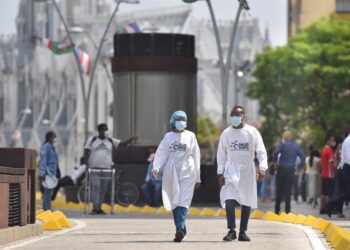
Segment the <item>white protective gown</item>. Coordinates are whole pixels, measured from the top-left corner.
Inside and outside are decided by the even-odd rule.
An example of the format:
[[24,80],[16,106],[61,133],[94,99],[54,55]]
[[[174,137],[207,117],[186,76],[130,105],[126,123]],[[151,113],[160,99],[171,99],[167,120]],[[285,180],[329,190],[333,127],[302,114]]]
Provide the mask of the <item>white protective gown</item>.
[[234,199],[242,205],[248,206],[254,209],[257,207],[257,184],[255,162],[254,164],[255,152],[259,163],[259,169],[265,171],[268,167],[266,150],[261,136],[258,130],[252,126],[245,124],[243,128],[237,129],[230,127],[224,130],[220,138],[217,154],[218,174],[223,174],[225,179],[225,185],[221,187],[220,195],[220,199],[222,207],[225,207],[225,201],[229,199]]
[[186,131],[180,133],[170,132],[166,134],[157,149],[153,164],[153,170],[158,170],[162,167],[164,167],[162,184],[162,193],[163,203],[166,210],[172,210],[178,206],[189,208],[191,203],[194,191],[195,183],[200,181],[200,152],[196,137],[193,132],[185,130]]

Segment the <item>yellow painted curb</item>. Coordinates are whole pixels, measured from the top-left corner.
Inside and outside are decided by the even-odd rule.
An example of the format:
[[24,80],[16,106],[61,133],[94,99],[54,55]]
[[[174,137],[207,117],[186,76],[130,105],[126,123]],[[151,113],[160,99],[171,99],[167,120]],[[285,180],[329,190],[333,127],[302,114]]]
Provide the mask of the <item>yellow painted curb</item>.
[[85,208],[85,204],[81,202],[78,204],[77,203],[77,207],[80,209],[84,209]]
[[250,218],[255,219],[262,219],[264,217],[265,213],[257,209],[255,210],[251,213]]
[[298,216],[293,213],[288,213],[286,217],[283,222],[288,223],[293,223],[296,219],[297,217]]
[[329,227],[327,226],[328,227],[326,233],[326,237],[327,241],[331,242],[331,239],[333,235],[339,228],[337,225],[331,223],[328,225],[330,225]]
[[221,208],[217,210],[215,214],[215,216],[220,217],[225,217],[226,215],[226,210]]
[[47,217],[51,215],[52,214],[51,210],[47,210],[47,211],[41,213],[36,216],[36,219],[41,220],[42,220]]
[[74,209],[78,209],[78,207],[79,209],[78,204],[71,202],[67,203],[69,204],[65,203],[65,206],[64,204],[63,208]]
[[241,210],[237,209],[235,209],[235,216],[236,218],[241,217]]
[[201,213],[201,211],[199,209],[195,208],[190,208],[188,212],[188,216],[189,215],[199,216]]
[[313,228],[318,230],[322,232],[323,231],[324,231],[326,227],[327,227],[330,222],[321,218],[321,219],[318,220],[318,223],[315,223],[313,227]]
[[42,229],[45,230],[59,230],[63,229],[60,225],[57,220],[53,219],[53,220],[48,221],[44,223],[43,222]]
[[[331,238],[331,242],[330,240],[332,246],[337,249],[341,249],[340,246],[339,245],[339,241],[343,238],[347,239],[350,238],[350,233],[345,230],[341,228],[337,228]],[[338,244],[339,247],[337,248],[336,248]]]
[[119,212],[126,212],[126,207],[122,206],[118,204],[117,203],[114,207],[114,211]]
[[281,222],[281,218],[279,217],[280,216],[270,211],[268,211],[264,216],[262,219],[264,220],[271,221]]
[[40,214],[41,213],[45,211],[41,209],[37,210],[36,211],[36,215]]
[[154,208],[147,205],[145,205],[142,210],[143,213],[156,213],[157,211],[158,210]]
[[215,216],[216,212],[212,209],[208,208],[204,208],[200,213],[201,216]]
[[161,206],[157,211],[158,214],[161,214],[168,215],[172,213],[171,211],[167,211],[164,207],[165,206]]
[[301,214],[299,214],[296,218],[294,222],[292,223],[297,224],[304,224],[307,218],[307,217]]
[[340,233],[340,236],[338,240],[336,241],[334,246],[335,250],[343,250],[350,249],[350,235],[346,235],[345,233]]
[[287,218],[288,214],[287,214],[284,212],[283,212],[279,215],[280,219],[280,222],[282,222]]
[[110,212],[111,210],[111,206],[107,204],[103,203],[101,207],[102,210],[106,212]]
[[315,217],[311,215],[309,215],[305,221],[303,225],[306,226],[312,226],[316,223],[318,223],[318,219]]
[[57,221],[60,225],[61,227],[65,227],[65,228],[69,227],[73,227],[72,226],[68,219],[64,216],[60,216],[57,220]]
[[126,212],[132,212],[137,213],[142,211],[142,209],[141,208],[131,204],[132,205],[130,205],[126,208]]

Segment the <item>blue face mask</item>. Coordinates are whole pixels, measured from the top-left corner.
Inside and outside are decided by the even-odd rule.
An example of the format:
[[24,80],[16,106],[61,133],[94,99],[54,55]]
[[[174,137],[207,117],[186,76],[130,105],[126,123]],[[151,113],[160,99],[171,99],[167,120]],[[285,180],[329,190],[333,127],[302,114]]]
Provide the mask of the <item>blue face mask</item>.
[[178,131],[182,131],[183,130],[187,127],[187,122],[185,121],[176,121],[175,123],[175,127]]
[[231,124],[235,127],[237,127],[241,124],[242,120],[243,117],[239,116],[231,116],[230,118]]

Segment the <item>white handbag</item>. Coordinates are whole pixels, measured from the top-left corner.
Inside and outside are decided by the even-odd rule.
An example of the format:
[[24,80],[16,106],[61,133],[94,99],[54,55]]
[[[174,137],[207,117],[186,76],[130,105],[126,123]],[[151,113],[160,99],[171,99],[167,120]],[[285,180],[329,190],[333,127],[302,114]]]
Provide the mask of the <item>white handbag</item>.
[[58,181],[57,177],[52,174],[46,166],[46,170],[47,174],[46,173],[45,178],[42,182],[43,187],[47,189],[53,189],[58,185]]

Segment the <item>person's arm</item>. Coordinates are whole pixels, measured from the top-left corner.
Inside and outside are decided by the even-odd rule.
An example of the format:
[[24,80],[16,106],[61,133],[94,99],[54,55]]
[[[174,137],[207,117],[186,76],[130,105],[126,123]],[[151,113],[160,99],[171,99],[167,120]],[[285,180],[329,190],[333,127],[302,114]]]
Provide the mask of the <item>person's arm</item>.
[[255,148],[256,156],[259,162],[259,170],[265,172],[268,168],[267,154],[265,146],[261,135],[259,132],[260,131],[256,131],[256,141]]
[[40,154],[40,158],[39,175],[41,176],[45,176],[46,174],[47,159],[48,151],[47,146],[48,145],[44,144],[41,149]]
[[153,163],[152,176],[153,180],[156,180],[160,168],[164,167],[164,166],[168,159],[169,150],[168,149],[167,139],[165,135],[164,137],[156,150],[155,157]]
[[132,143],[132,142],[137,140],[138,138],[138,136],[133,136],[128,139],[123,141],[121,141],[118,145],[119,147],[123,147],[128,145]]
[[197,178],[196,183],[200,183],[201,182],[200,173],[200,161],[201,157],[200,154],[200,150],[196,137],[194,136],[195,143],[194,148],[195,146],[193,155],[195,166],[196,171],[197,175]]
[[219,176],[224,174],[224,170],[227,158],[227,149],[224,142],[225,138],[224,133],[222,133],[220,137],[219,142],[217,153],[217,175]]
[[304,168],[305,164],[305,156],[303,152],[303,151],[299,145],[298,148],[298,157],[300,158],[300,162],[298,166],[299,170],[300,169]]
[[280,143],[276,148],[274,152],[273,153],[273,162],[276,163],[278,162],[278,155],[281,153],[282,149],[282,144]]

